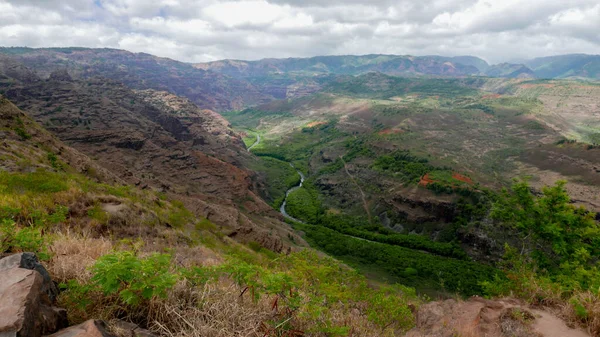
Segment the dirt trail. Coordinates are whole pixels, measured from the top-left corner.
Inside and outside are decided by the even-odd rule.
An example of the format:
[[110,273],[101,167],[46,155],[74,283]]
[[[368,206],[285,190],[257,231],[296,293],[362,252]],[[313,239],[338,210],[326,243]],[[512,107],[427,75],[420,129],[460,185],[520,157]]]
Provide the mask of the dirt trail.
[[464,301],[457,301],[453,299],[442,301],[430,302],[421,306],[417,313],[417,326],[408,333],[405,337],[473,336],[498,337],[591,337],[584,330],[568,327],[565,321],[547,311],[530,308],[526,304],[514,299],[487,300],[479,297],[474,297]]
[[583,331],[578,329],[574,329],[567,326],[564,321],[553,315],[547,312],[538,310],[531,310],[537,318],[533,325],[533,329],[540,334],[545,337],[562,337],[566,336],[573,337],[589,337],[589,334]]
[[347,163],[344,161],[343,156],[338,157],[342,160],[346,174],[347,174],[352,182],[356,185],[360,192],[363,205],[364,208],[368,216],[369,222],[369,223],[373,222],[371,220],[371,215],[366,198],[365,194],[360,186],[357,182],[355,178],[352,176],[347,167]]

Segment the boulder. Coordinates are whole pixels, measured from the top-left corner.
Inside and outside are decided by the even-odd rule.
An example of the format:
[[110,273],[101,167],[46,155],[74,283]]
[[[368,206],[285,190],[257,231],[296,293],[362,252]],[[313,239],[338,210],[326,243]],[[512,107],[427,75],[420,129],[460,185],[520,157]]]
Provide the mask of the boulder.
[[[0,260],[0,306],[0,337],[15,337],[19,336],[36,337],[52,333],[68,325],[66,311],[53,306],[54,302],[49,296],[49,288],[48,281],[42,274],[47,272],[39,263],[33,254],[26,253],[10,256]],[[23,266],[32,268],[23,268]]]
[[50,275],[45,268],[39,261],[37,257],[34,253],[26,252],[9,256],[0,260],[0,272],[6,269],[15,268],[22,268],[36,271],[42,276],[43,280],[42,290],[47,294],[51,302],[55,301],[58,294],[58,289],[52,280]]
[[107,330],[105,322],[100,320],[89,320],[84,323],[67,328],[47,337],[114,337],[114,335],[110,334]]

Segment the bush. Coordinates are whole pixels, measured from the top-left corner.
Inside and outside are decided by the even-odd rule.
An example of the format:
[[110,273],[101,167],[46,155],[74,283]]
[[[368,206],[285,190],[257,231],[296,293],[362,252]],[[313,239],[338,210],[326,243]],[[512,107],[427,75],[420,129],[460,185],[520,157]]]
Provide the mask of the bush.
[[32,226],[21,228],[17,227],[14,221],[7,219],[0,219],[0,253],[34,252],[40,260],[48,260],[50,257],[45,239],[42,235],[42,228]]
[[91,281],[92,285],[96,286],[106,295],[112,295],[117,294],[122,302],[127,305],[136,306],[144,301],[156,297],[166,297],[168,289],[172,288],[177,280],[177,275],[170,272],[171,260],[171,256],[166,254],[160,254],[156,253],[144,258],[140,258],[130,251],[124,251],[106,255],[98,259],[92,268],[93,275]]
[[600,256],[600,227],[594,219],[594,215],[582,207],[576,207],[570,203],[570,198],[565,189],[566,182],[560,181],[553,186],[543,188],[541,196],[534,196],[526,182],[522,181],[514,184],[510,192],[505,190],[494,204],[491,215],[496,221],[510,229],[518,230],[521,235],[522,254],[529,259],[534,269],[547,271],[548,275],[554,280],[560,283],[566,290],[598,288],[600,284],[600,278],[598,270],[598,260]]

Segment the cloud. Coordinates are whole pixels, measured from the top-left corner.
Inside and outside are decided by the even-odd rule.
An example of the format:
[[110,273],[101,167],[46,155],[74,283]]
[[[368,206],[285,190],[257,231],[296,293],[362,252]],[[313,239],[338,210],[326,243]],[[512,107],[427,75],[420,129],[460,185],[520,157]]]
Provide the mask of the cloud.
[[200,62],[226,58],[255,59],[270,57],[300,57],[335,54],[366,54],[375,53],[423,55],[435,54],[450,55],[476,55],[495,63],[515,59],[567,53],[600,53],[600,4],[595,0],[532,0],[524,2],[519,0],[328,0],[98,0],[0,0],[0,45],[41,47],[72,46],[121,48],[137,52],[144,52],[190,62]]

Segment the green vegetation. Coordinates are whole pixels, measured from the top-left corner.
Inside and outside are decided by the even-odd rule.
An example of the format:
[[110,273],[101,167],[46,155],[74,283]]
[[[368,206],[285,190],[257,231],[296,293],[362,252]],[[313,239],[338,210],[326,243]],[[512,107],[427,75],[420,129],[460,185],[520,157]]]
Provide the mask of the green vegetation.
[[504,191],[493,207],[492,217],[509,228],[513,228],[522,233],[521,240],[522,252],[536,268],[549,276],[568,290],[598,288],[600,284],[600,276],[597,263],[600,253],[600,227],[594,219],[594,215],[581,207],[578,208],[570,204],[570,199],[565,189],[566,182],[560,180],[555,186],[545,187],[542,196],[537,197],[532,194],[526,181],[515,183],[512,188],[511,193]]
[[47,246],[46,238],[42,236],[42,228],[38,226],[17,227],[15,222],[9,218],[2,217],[0,220],[0,253],[35,252],[40,260],[48,260],[50,257]]
[[[151,320],[169,329],[181,329],[173,317],[185,317],[186,322],[202,326],[202,317],[193,315],[194,310],[209,310],[209,305],[227,305],[239,301],[250,316],[260,315],[261,330],[268,336],[278,336],[298,332],[319,336],[346,336],[352,329],[365,329],[387,336],[410,329],[414,324],[414,317],[409,306],[419,302],[414,290],[400,285],[370,288],[364,276],[332,259],[323,257],[310,250],[281,256],[253,243],[247,248],[224,239],[215,225],[205,220],[196,221],[180,202],[168,200],[167,196],[126,186],[114,186],[95,183],[80,175],[39,170],[31,173],[16,173],[2,172],[0,176],[0,240],[2,253],[33,251],[49,263],[49,269],[70,275],[68,269],[52,269],[55,262],[49,254],[58,248],[75,251],[86,249],[94,252],[101,249],[75,234],[71,225],[89,223],[91,230],[103,230],[109,226],[115,230],[127,230],[135,224],[136,239],[123,239],[109,251],[97,256],[85,273],[84,265],[70,277],[60,278],[62,291],[59,302],[69,308],[70,320],[75,323],[92,318],[110,319],[127,316],[133,323],[146,324]],[[210,248],[224,258],[218,264],[207,266],[197,263],[185,266],[174,262],[171,250],[194,249],[200,244]],[[135,223],[125,227],[115,225],[113,217],[103,209],[101,201],[106,198],[136,205],[141,212]],[[360,325],[344,319],[357,308],[361,311]],[[169,240],[169,236],[175,239],[169,246],[154,248],[158,240]],[[151,211],[158,219],[159,228],[145,219]],[[71,258],[77,267],[83,262],[76,258],[60,254],[63,263]],[[193,224],[183,231],[174,219]],[[160,229],[160,235],[137,234]],[[89,206],[80,205],[77,200],[84,200]],[[70,228],[64,233],[60,233],[61,228]],[[146,247],[145,240],[153,243]],[[61,243],[54,247],[56,239]]]
[[388,155],[379,156],[372,165],[372,168],[383,171],[388,171],[392,173],[396,176],[403,179],[408,182],[418,183],[424,175],[435,170],[435,174],[440,178],[445,178],[442,180],[449,183],[451,179],[445,179],[448,174],[451,176],[451,169],[446,167],[440,169],[435,167],[429,163],[428,159],[419,157],[412,155],[410,151],[406,150],[400,150]]
[[351,237],[321,226],[295,224],[296,228],[306,233],[306,237],[309,242],[328,253],[352,264],[354,262],[376,266],[396,277],[404,284],[416,287],[422,290],[443,290],[468,295],[481,294],[482,289],[479,283],[487,280],[491,281],[496,277],[502,278],[501,273],[494,268],[473,262],[451,259],[392,245],[373,242]]
[[251,169],[264,175],[267,182],[268,182],[266,190],[268,194],[264,198],[276,208],[278,208],[283,201],[286,191],[290,188],[298,185],[300,181],[300,177],[294,168],[290,166],[287,162],[274,158],[265,156],[256,161],[251,164]]
[[507,244],[504,259],[499,265],[507,277],[481,282],[483,289],[488,295],[495,296],[513,295],[535,304],[562,306],[573,319],[586,325],[596,334],[600,331],[600,327],[595,321],[600,314],[598,309],[600,280],[598,265],[600,250],[600,226],[591,213],[583,208],[573,206],[565,189],[565,181],[560,181],[553,186],[545,187],[541,196],[534,196],[527,183],[522,181],[514,184],[511,191],[504,190],[493,207],[492,217],[508,231],[517,230],[520,234],[520,241],[514,248]]
[[[262,141],[262,146],[253,149],[253,153],[258,156],[264,156],[271,157],[288,162],[307,162],[316,149],[338,138],[342,135],[339,130],[335,127],[336,121],[331,121],[313,128],[304,128],[301,132],[293,133],[286,141],[286,146],[280,146],[279,142],[267,139]],[[302,170],[303,167],[298,168]]]
[[[308,250],[298,253],[267,258],[255,255],[243,250],[236,250],[227,257],[226,263],[211,267],[195,266],[188,268],[174,267],[171,255],[156,253],[142,258],[132,251],[117,251],[100,257],[91,268],[92,276],[85,284],[73,280],[61,286],[65,291],[62,296],[62,300],[78,308],[83,316],[109,304],[110,315],[126,313],[136,321],[148,310],[148,306],[164,301],[178,283],[192,289],[204,290],[216,287],[226,277],[235,283],[240,299],[247,298],[257,305],[261,298],[270,298],[270,309],[278,313],[272,321],[263,322],[271,337],[297,331],[305,333],[332,336],[346,336],[351,326],[336,318],[335,314],[347,313],[360,303],[366,306],[365,314],[369,322],[383,334],[411,329],[415,321],[408,304],[418,302],[414,290],[400,285],[383,287],[377,290],[368,287],[365,278],[355,271],[342,266],[331,258],[323,258]],[[187,305],[206,305],[201,302],[194,302]],[[305,326],[308,330],[299,330]],[[308,326],[303,322],[311,322]]]
[[123,251],[105,255],[98,259],[92,268],[93,275],[91,279],[91,285],[97,287],[106,295],[118,295],[123,304],[137,306],[144,300],[148,300],[156,296],[163,298],[167,296],[167,290],[173,287],[176,282],[176,275],[169,273],[169,269],[171,262],[171,258],[169,255],[156,253],[144,258],[139,258],[129,251]]
[[467,260],[469,259],[466,253],[456,243],[439,242],[435,242],[421,235],[411,234],[401,234],[377,224],[373,225],[364,220],[359,217],[353,217],[340,215],[328,214],[322,217],[319,222],[321,225],[347,235],[375,242],[383,243],[427,252],[441,256]]
[[40,193],[55,193],[67,190],[69,185],[65,181],[65,176],[60,174],[56,174],[44,171],[38,171],[31,173],[11,173],[0,171],[0,194],[24,194],[31,193],[35,194]]
[[297,189],[290,193],[287,200],[286,210],[291,216],[309,223],[316,223],[323,210],[322,210],[320,202],[318,200],[318,193],[310,181],[305,181],[303,187]]
[[27,140],[31,138],[31,135],[25,130],[25,126],[23,120],[17,117],[16,126],[14,129],[15,133],[23,140]]

